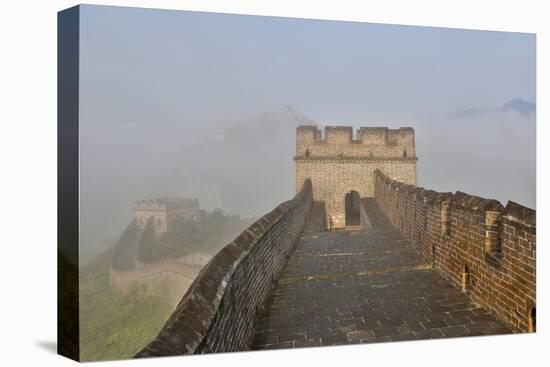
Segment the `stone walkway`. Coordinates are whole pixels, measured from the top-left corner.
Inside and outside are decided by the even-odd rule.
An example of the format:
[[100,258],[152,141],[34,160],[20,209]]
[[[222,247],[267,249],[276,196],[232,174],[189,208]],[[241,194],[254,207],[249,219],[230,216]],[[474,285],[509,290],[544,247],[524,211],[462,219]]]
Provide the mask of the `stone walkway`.
[[321,232],[324,215],[324,206],[318,202],[314,204],[302,237],[257,320],[253,349],[267,349],[409,340],[478,335],[502,334],[511,332],[485,310],[474,304],[459,290],[452,286],[425,262],[389,222],[373,199],[362,199],[373,227],[367,231],[347,231]]

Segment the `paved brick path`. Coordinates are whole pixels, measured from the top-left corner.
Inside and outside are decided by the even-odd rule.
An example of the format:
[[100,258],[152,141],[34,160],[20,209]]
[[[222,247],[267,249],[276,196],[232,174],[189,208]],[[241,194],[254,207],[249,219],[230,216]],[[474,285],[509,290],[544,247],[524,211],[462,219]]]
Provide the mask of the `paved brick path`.
[[324,215],[323,206],[315,202],[302,237],[257,321],[253,349],[266,349],[376,342],[509,333],[511,332],[481,307],[474,304],[461,292],[452,286],[427,264],[388,221],[373,199],[363,199],[373,227],[367,231],[348,231],[320,232]]

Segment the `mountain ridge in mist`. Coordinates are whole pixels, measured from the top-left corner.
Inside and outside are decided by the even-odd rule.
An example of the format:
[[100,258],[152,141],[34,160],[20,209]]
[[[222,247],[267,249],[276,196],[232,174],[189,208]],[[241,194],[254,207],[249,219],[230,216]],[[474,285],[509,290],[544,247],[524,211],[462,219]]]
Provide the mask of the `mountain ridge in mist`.
[[229,212],[238,213],[245,216],[259,216],[270,210],[282,201],[290,199],[294,192],[294,173],[295,133],[297,125],[317,123],[306,117],[296,114],[289,106],[278,111],[266,112],[241,120],[233,120],[228,124],[215,129],[209,136],[190,146],[184,148],[177,157],[183,161],[181,171],[184,176],[197,177],[204,186],[217,188],[211,195],[217,200],[211,200],[208,190],[197,193],[206,207],[213,208],[217,207]]
[[[315,121],[286,107],[272,112],[265,112],[247,117],[222,121],[201,134],[188,131],[183,124],[173,130],[169,140],[139,135],[135,137],[147,142],[147,150],[154,155],[133,151],[139,147],[139,140],[133,141],[129,148],[122,149],[127,139],[127,130],[119,129],[111,137],[114,146],[108,150],[96,150],[88,152],[87,169],[84,176],[86,193],[83,206],[86,210],[82,222],[82,242],[83,256],[87,258],[105,247],[107,242],[115,242],[132,215],[134,200],[169,196],[199,198],[201,208],[207,210],[219,208],[230,214],[238,214],[243,217],[259,217],[295,194],[295,165],[294,160],[296,127],[300,125],[320,125]],[[530,207],[535,207],[535,114],[524,116],[510,109],[492,108],[480,113],[465,113],[460,116],[446,115],[428,115],[406,124],[415,128],[418,160],[418,185],[438,191],[463,191],[471,194],[499,200],[505,205],[508,199]],[[382,126],[386,125],[366,118],[356,126]],[[104,133],[97,133],[86,145],[96,147]],[[180,142],[180,135],[185,133],[188,144]],[[113,162],[108,165],[103,164],[108,159]],[[339,125],[331,120],[330,125]],[[113,151],[122,153],[113,156]]]

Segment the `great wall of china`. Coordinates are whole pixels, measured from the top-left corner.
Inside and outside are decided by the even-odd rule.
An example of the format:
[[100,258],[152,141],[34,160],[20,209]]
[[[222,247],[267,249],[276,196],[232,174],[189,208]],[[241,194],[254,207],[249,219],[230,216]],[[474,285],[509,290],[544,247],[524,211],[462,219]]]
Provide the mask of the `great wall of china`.
[[[499,202],[462,193],[440,193],[416,187],[416,159],[413,129],[360,128],[354,140],[352,127],[325,127],[325,137],[315,126],[302,126],[297,128],[296,163],[296,196],[259,219],[212,258],[200,272],[157,337],[138,353],[138,357],[371,342],[536,331],[536,211],[512,202],[504,206]],[[358,215],[353,225],[347,216]]]
[[207,253],[199,253],[174,259],[151,260],[152,238],[170,229],[170,224],[178,217],[198,221],[200,217],[200,212],[198,199],[169,198],[137,200],[133,211],[134,217],[122,234],[114,250],[109,271],[109,284],[123,293],[127,293],[137,287],[141,287],[149,294],[160,295],[166,298],[169,303],[175,307],[194,280],[203,266],[209,261],[212,255]]

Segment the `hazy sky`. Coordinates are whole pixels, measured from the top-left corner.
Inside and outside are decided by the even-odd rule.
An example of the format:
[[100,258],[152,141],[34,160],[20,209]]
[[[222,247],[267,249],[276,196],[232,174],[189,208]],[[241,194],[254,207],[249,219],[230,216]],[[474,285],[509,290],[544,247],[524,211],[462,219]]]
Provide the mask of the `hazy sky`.
[[192,118],[193,126],[232,115],[250,114],[289,104],[315,118],[324,121],[359,123],[375,118],[387,121],[398,118],[408,121],[420,113],[444,113],[459,107],[494,106],[518,97],[535,102],[535,36],[527,34],[357,23],[128,8],[84,6],[82,17],[83,83],[94,82],[89,90],[90,96],[113,108],[84,112],[94,114],[93,123],[111,125],[113,120],[132,120],[136,123],[148,120],[176,123]]
[[[418,185],[442,191],[460,190],[500,200],[504,205],[510,199],[535,208],[535,113],[529,113],[535,102],[535,35],[527,34],[388,25],[111,7],[81,6],[81,153],[83,230],[94,248],[115,237],[130,217],[132,200],[152,196],[197,196],[208,210],[215,206],[244,215],[260,215],[292,195],[294,174],[293,143],[295,125],[306,119],[329,125],[415,127],[418,157]],[[245,141],[220,143],[209,138],[217,130],[236,127],[257,132]],[[258,192],[255,198],[238,197],[237,179],[230,175],[236,171],[247,185],[279,184]],[[262,150],[263,129],[253,129],[254,124],[277,125],[269,142],[276,150]],[[204,159],[203,164],[228,173],[224,177],[200,169],[187,158]],[[249,144],[256,150],[248,154],[258,161],[234,162],[242,156],[235,152]],[[256,204],[250,213],[244,208],[248,200]],[[508,110],[502,107],[508,102],[517,99]],[[263,112],[276,112],[267,119]],[[264,173],[261,162],[269,162]]]

